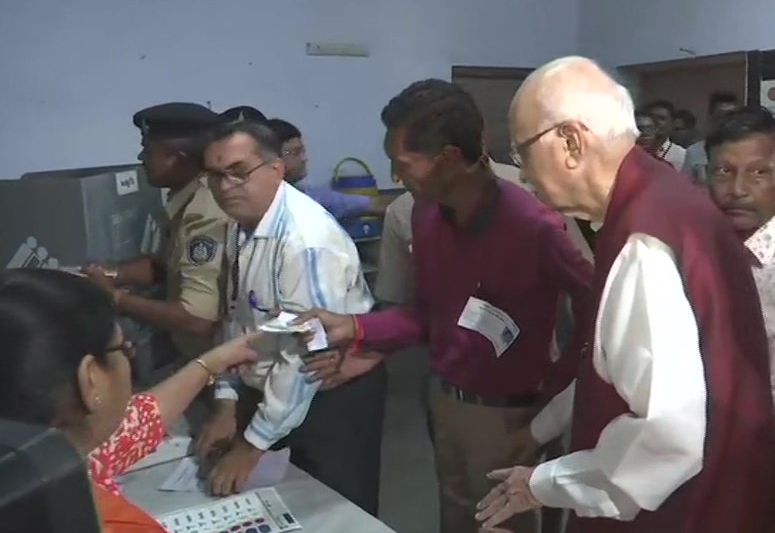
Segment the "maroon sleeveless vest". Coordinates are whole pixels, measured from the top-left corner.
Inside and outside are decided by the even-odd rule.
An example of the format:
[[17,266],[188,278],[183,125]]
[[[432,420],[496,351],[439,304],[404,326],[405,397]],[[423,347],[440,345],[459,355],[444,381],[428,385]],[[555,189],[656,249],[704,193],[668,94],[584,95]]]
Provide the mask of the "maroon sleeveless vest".
[[[644,233],[663,241],[674,251],[686,293],[697,320],[708,391],[707,410],[708,421],[702,472],[679,488],[655,511],[643,511],[631,522],[576,517],[572,512],[566,533],[772,533],[775,529],[775,429],[770,392],[768,349],[756,290],[750,271],[750,257],[729,225],[707,196],[674,171],[636,147],[624,160],[618,174],[604,224],[597,237],[592,299],[597,310],[610,266],[632,234]],[[603,428],[613,419],[628,412],[628,406],[612,386],[604,382],[593,368],[590,348],[583,349],[576,388],[571,450],[593,449]],[[593,344],[594,321],[587,326],[587,348]]]

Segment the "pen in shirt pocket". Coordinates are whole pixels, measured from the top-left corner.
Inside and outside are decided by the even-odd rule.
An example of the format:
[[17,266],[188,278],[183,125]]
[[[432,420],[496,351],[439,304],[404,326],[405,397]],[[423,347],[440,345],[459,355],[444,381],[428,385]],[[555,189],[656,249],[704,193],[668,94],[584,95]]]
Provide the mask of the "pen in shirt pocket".
[[271,313],[273,310],[259,306],[259,303],[254,290],[250,290],[248,295],[248,299],[249,305],[252,310],[257,311],[263,313]]

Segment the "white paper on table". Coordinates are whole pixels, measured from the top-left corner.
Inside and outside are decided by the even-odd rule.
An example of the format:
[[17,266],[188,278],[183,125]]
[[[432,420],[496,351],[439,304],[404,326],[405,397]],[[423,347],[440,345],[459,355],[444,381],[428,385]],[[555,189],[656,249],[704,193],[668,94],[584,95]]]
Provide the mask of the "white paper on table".
[[291,326],[290,322],[297,318],[297,315],[286,312],[281,312],[278,316],[258,326],[260,330],[268,333],[283,334],[313,333],[313,337],[307,344],[307,349],[311,351],[321,350],[328,347],[327,336],[324,328],[320,320],[315,318],[301,324]]
[[[285,448],[277,451],[267,451],[261,458],[258,464],[251,473],[243,490],[249,490],[277,485],[286,475],[290,457],[290,448]],[[198,476],[199,470],[199,465],[194,457],[187,457],[181,460],[174,472],[161,484],[159,491],[174,492],[202,492],[201,481]]]
[[193,457],[184,457],[173,472],[162,484],[158,489],[162,491],[177,492],[194,492],[199,490],[199,480],[198,476],[199,466]]
[[261,458],[258,464],[251,473],[249,477],[244,490],[250,490],[259,488],[275,486],[283,480],[287,471],[290,459],[290,448],[284,448],[277,451],[267,451]]
[[159,464],[173,461],[184,458],[190,454],[192,438],[187,436],[170,436],[164,440],[154,452],[132,465],[127,471],[128,473],[158,465]]

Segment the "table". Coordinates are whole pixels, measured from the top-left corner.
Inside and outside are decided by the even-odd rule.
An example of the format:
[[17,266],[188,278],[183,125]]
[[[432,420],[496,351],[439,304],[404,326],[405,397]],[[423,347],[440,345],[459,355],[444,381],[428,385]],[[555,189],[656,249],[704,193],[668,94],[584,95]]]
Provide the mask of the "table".
[[[289,509],[295,516],[303,527],[302,532],[326,533],[356,532],[361,533],[395,533],[394,531],[334,491],[291,464],[283,481],[275,487]],[[178,510],[198,505],[211,500],[208,496],[200,493],[179,493],[158,491],[157,489],[176,468],[179,461],[173,461],[128,474],[122,480],[123,491],[127,498],[153,516],[159,516]]]

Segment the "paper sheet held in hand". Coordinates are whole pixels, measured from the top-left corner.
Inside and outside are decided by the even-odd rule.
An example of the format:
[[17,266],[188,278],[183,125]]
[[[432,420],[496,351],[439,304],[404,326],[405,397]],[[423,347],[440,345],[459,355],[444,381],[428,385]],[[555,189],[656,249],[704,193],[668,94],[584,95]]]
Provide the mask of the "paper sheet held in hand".
[[[290,455],[290,448],[285,448],[278,451],[268,451],[261,458],[255,469],[251,472],[244,490],[251,490],[259,488],[273,486],[282,481],[285,476],[288,467]],[[198,476],[199,470],[199,465],[193,456],[182,459],[177,467],[158,489],[162,491],[175,492],[199,492],[203,490],[202,483]]]
[[326,332],[321,322],[317,319],[313,319],[298,325],[292,325],[289,323],[295,319],[298,315],[286,312],[281,312],[278,316],[270,320],[259,326],[260,330],[268,333],[281,334],[299,334],[313,332],[313,337],[307,344],[308,350],[312,351],[324,349],[328,347]]

